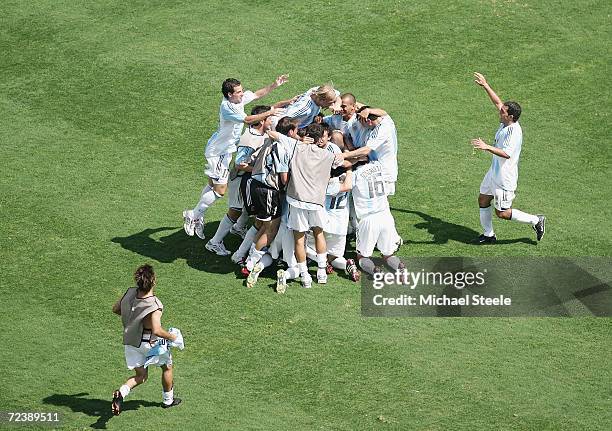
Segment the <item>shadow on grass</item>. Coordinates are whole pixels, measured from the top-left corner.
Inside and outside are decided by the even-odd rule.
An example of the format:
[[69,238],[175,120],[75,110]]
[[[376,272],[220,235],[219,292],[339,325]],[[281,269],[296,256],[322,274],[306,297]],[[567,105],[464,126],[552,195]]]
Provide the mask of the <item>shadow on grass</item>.
[[[228,256],[219,256],[206,250],[205,245],[207,240],[203,241],[196,236],[192,237],[187,236],[181,227],[167,227],[150,228],[126,237],[115,237],[110,240],[120,245],[125,249],[163,263],[171,263],[179,259],[185,259],[188,265],[197,270],[220,274],[237,273],[237,266],[232,263]],[[241,239],[233,235],[228,235],[225,242],[230,250],[237,249]],[[206,223],[205,230],[205,235],[207,239],[212,237],[216,231],[219,222]],[[167,233],[158,239],[154,238],[158,233]]]
[[[426,230],[434,237],[429,241],[422,241],[404,240],[404,244],[445,244],[450,241],[454,241],[466,244],[473,244],[473,240],[478,237],[480,233],[470,228],[460,225],[447,222],[441,219],[416,210],[409,210],[397,208],[390,208],[393,211],[417,215],[425,221],[414,225],[416,228]],[[528,238],[520,238],[516,239],[497,240],[497,244],[527,243],[526,244],[536,245],[538,241]]]
[[[105,429],[108,422],[113,416],[111,409],[111,400],[106,400],[85,398],[89,393],[77,393],[72,395],[64,394],[57,394],[51,395],[43,399],[43,403],[56,406],[70,408],[73,412],[82,413],[92,417],[97,417],[97,421],[89,426],[95,429]],[[160,403],[156,403],[140,400],[130,400],[124,402],[122,411],[136,410],[142,407],[160,407]]]

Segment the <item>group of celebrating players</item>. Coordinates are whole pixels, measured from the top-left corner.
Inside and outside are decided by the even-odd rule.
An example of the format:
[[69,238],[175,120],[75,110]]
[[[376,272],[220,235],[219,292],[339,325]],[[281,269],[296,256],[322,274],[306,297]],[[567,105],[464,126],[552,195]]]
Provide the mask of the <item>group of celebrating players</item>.
[[[300,277],[303,288],[313,286],[306,262],[307,257],[317,263],[316,281],[324,284],[334,268],[343,271],[354,281],[361,279],[358,267],[370,275],[384,271],[371,260],[375,247],[380,251],[386,265],[398,273],[407,269],[394,253],[402,243],[389,208],[388,195],[394,195],[398,172],[396,128],[386,111],[359,104],[351,93],[341,94],[329,85],[315,87],[298,96],[269,106],[256,105],[247,116],[244,110],[245,105],[268,94],[288,80],[282,74],[271,84],[255,92],[245,91],[237,79],[226,79],[222,85],[219,128],[208,141],[205,153],[207,161],[206,173],[209,179],[196,206],[183,212],[185,233],[204,239],[204,217],[208,208],[229,190],[228,209],[215,234],[205,245],[208,250],[222,256],[230,255],[233,262],[240,264],[248,287],[253,287],[263,269],[282,257],[288,269],[278,269],[276,291],[284,294],[288,280]],[[178,329],[163,330],[160,323],[163,306],[154,293],[156,277],[151,265],[142,265],[135,273],[136,288],[128,289],[112,310],[122,317],[126,364],[136,374],[113,392],[112,411],[117,416],[122,410],[123,401],[133,388],[146,381],[150,364],[162,367],[162,407],[167,408],[182,403],[174,394],[171,347],[184,348],[183,336]],[[491,202],[497,217],[531,225],[539,242],[545,234],[545,216],[527,213],[512,207],[518,180],[518,164],[522,146],[521,107],[517,102],[502,102],[481,73],[475,73],[475,83],[484,89],[499,113],[500,121],[493,147],[479,138],[471,140],[472,147],[493,154],[492,163],[481,184],[478,201],[483,232],[475,241],[478,245],[496,243],[492,220]],[[348,229],[355,231],[357,262],[344,258]],[[223,240],[230,232],[240,235],[244,241],[233,254],[224,247]],[[321,109],[331,109],[332,115],[321,116]],[[247,229],[248,217],[255,217],[253,225]],[[242,133],[244,123],[249,127]]]
[[[370,275],[383,270],[371,260],[375,247],[380,251],[386,264],[395,271],[405,269],[404,265],[394,254],[401,243],[389,206],[387,196],[394,194],[397,177],[397,137],[394,122],[385,111],[358,103],[352,93],[341,94],[330,85],[315,87],[292,99],[281,101],[270,106],[256,105],[247,116],[244,110],[245,105],[268,94],[288,80],[282,74],[271,84],[255,92],[245,91],[237,79],[226,79],[222,85],[223,98],[219,113],[219,127],[209,140],[205,151],[208,181],[196,206],[183,212],[185,233],[204,239],[204,217],[207,209],[227,192],[229,209],[214,235],[205,245],[208,250],[222,256],[231,256],[231,261],[241,265],[248,287],[254,286],[262,270],[281,257],[287,268],[278,270],[276,291],[284,294],[288,280],[300,277],[303,287],[310,288],[313,281],[307,266],[307,257],[317,263],[316,281],[325,285],[329,273],[337,269],[345,272],[351,280],[358,281],[360,277],[358,266]],[[348,230],[353,230],[356,236],[357,263],[344,257]],[[233,254],[225,248],[223,240],[231,232],[243,237],[242,244]],[[320,109],[328,109],[333,113],[323,117]],[[255,218],[253,225],[247,228],[250,216]],[[242,134],[243,124],[248,126]]]

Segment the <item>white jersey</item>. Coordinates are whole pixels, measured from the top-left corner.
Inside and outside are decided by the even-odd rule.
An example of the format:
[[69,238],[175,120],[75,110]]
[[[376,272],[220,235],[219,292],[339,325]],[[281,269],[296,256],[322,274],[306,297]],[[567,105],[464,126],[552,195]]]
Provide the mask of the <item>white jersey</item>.
[[208,141],[206,146],[205,153],[206,158],[213,157],[228,153],[232,153],[236,152],[236,144],[239,142],[246,116],[244,106],[257,98],[253,92],[249,91],[245,91],[241,102],[237,104],[231,103],[228,99],[224,98],[220,105],[219,114],[219,126]]
[[397,154],[398,147],[397,140],[397,134],[394,122],[389,115],[383,117],[380,123],[371,130],[367,138],[366,145],[373,150],[368,154],[371,161],[377,160],[382,164],[384,179],[389,182],[396,182],[398,173]]
[[495,135],[495,147],[502,150],[511,157],[507,159],[493,155],[490,170],[494,184],[500,188],[509,191],[515,191],[517,187],[518,175],[518,165],[522,144],[522,131],[520,123],[516,122],[506,126],[501,123]]
[[[287,116],[298,121],[298,128],[302,128],[306,127],[312,123],[317,115],[320,111],[320,107],[311,99],[311,94],[319,88],[317,87],[312,87],[306,92],[299,96],[297,100],[285,108],[285,112],[284,116]],[[340,93],[335,89],[336,96],[339,97]]]
[[347,121],[343,119],[342,115],[338,114],[334,114],[323,117],[323,121],[330,126],[331,131],[338,131],[344,134],[344,135],[348,134],[348,131],[354,121],[358,121],[355,114]]
[[347,128],[347,135],[351,137],[352,144],[355,149],[363,147],[365,145],[371,130],[363,125],[359,120],[355,119]]
[[353,173],[353,182],[352,197],[358,221],[371,214],[387,212],[389,208],[386,191],[382,165],[379,161],[374,161],[358,167]]
[[[329,223],[324,228],[325,232],[338,235],[347,235],[349,217],[349,204],[348,206],[350,192],[339,192],[340,182],[338,176],[330,178],[326,192],[325,207],[328,214]],[[335,154],[342,153],[338,146],[332,143],[328,143],[327,149]]]

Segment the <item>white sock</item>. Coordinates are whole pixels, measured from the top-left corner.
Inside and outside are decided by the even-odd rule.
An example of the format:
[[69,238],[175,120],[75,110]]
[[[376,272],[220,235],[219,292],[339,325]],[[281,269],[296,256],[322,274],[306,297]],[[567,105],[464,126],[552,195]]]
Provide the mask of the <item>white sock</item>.
[[249,271],[252,271],[255,264],[261,260],[265,253],[266,252],[262,250],[258,250],[254,247],[253,247],[246,262],[246,266]]
[[265,268],[269,267],[273,262],[273,260],[270,254],[269,253],[265,253],[260,260],[264,267]]
[[127,397],[130,392],[130,387],[126,385],[122,385],[119,389],[119,391],[124,399]]
[[331,264],[334,268],[342,270],[346,270],[346,267],[347,263],[345,258],[343,257],[338,257],[332,261]]
[[522,223],[528,223],[534,226],[539,222],[539,220],[537,216],[526,213],[517,209],[511,209],[512,213],[511,218],[512,221],[516,221]]
[[480,208],[480,221],[484,231],[484,235],[489,237],[494,235],[492,220],[492,212],[490,207],[485,208]]
[[401,262],[399,258],[396,256],[390,256],[390,257],[386,259],[386,262],[389,267],[395,270],[397,270]]
[[289,267],[285,272],[285,280],[289,280],[297,278],[300,274],[298,267]]
[[214,243],[219,243],[223,241],[223,240],[228,234],[234,222],[230,219],[228,215],[226,214],[219,224],[218,228],[214,236],[210,241]]
[[258,230],[255,226],[252,226],[247,232],[241,244],[236,252],[238,255],[242,256],[246,255],[249,251],[252,245]]
[[196,206],[193,210],[194,216],[197,219],[203,217],[203,216],[208,208],[210,206],[218,199],[222,197],[216,193],[213,188],[208,185],[203,189],[200,200]]
[[243,210],[240,216],[236,222],[235,221],[234,227],[235,229],[240,230],[244,229],[249,220],[249,216],[246,210],[243,209]]
[[370,258],[366,257],[362,257],[359,261],[359,266],[367,273],[371,275],[374,273],[375,264],[374,263]]
[[325,276],[326,274],[327,258],[327,253],[321,253],[316,255],[317,268],[317,276]]
[[168,405],[172,404],[172,403],[174,399],[173,392],[173,387],[171,390],[167,392],[163,391],[162,394],[163,404]]
[[299,272],[299,274],[303,277],[308,275],[308,268],[306,264],[306,262],[298,262],[297,264],[297,268]]

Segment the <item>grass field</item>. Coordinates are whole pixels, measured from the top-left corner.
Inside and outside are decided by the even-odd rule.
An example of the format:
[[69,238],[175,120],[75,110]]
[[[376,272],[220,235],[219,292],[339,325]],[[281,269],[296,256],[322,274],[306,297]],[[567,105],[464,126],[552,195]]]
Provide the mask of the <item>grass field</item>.
[[[203,242],[182,232],[181,211],[197,202],[203,182],[203,146],[216,127],[221,81],[237,76],[249,90],[260,88],[286,72],[291,80],[263,101],[272,103],[327,81],[390,113],[398,128],[400,177],[392,205],[398,230],[405,240],[400,256],[612,256],[610,85],[612,5],[605,1],[423,1],[302,2],[58,1],[3,1],[0,7],[0,246],[2,315],[5,345],[0,411],[61,411],[66,429],[238,429],[607,430],[612,428],[612,322],[606,318],[556,319],[368,319],[360,316],[360,287],[334,275],[327,286],[304,290],[294,283],[283,297],[264,287],[272,282],[269,272],[253,291],[245,289],[228,260],[206,253]],[[157,294],[166,305],[163,323],[183,329],[187,348],[175,355],[176,392],[185,402],[174,410],[162,410],[158,370],[128,397],[125,414],[110,416],[110,395],[129,374],[124,365],[120,321],[109,309],[131,283],[132,271],[143,262],[153,263],[159,275]],[[482,249],[467,243],[480,232],[476,195],[491,158],[472,154],[468,139],[481,136],[490,143],[499,119],[486,94],[471,81],[475,70],[483,72],[501,97],[521,102],[524,140],[516,207],[548,215],[547,236],[537,245],[528,226],[494,221],[500,244]],[[227,206],[224,198],[209,211],[206,232],[211,236]],[[236,248],[238,239],[228,238],[228,248]]]

